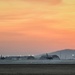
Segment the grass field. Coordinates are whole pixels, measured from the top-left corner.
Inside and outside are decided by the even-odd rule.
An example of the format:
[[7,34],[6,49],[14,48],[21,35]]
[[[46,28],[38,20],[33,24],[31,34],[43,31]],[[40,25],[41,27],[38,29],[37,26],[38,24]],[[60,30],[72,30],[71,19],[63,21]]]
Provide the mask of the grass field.
[[0,75],[75,75],[75,65],[64,65],[66,64],[62,65],[58,64],[60,65],[53,65],[49,64],[48,66],[48,64],[44,65],[45,64],[39,65],[41,64],[35,65],[37,64],[33,65],[28,65],[20,64],[22,65],[17,64],[19,65],[15,64],[16,65],[0,65]]

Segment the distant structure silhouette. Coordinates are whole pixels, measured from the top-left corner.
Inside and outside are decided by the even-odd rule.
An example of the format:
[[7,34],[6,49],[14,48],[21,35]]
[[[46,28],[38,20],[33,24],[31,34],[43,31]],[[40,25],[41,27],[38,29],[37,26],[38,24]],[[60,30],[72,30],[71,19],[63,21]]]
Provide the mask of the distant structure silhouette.
[[27,59],[32,60],[36,58],[33,56],[28,56]]
[[3,60],[6,58],[1,55],[0,59]]
[[46,55],[43,55],[39,58],[43,60],[44,58],[44,60],[48,59],[51,60],[55,59],[56,60],[60,60],[59,56],[55,55],[48,55],[46,52]]

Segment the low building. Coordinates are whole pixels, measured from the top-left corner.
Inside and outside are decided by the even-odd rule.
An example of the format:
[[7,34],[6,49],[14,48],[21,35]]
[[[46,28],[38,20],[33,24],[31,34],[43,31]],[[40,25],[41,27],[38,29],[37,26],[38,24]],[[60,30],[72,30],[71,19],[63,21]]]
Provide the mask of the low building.
[[36,58],[33,56],[28,56],[27,58],[28,60],[32,60]]
[[59,60],[60,59],[59,56],[55,55],[51,55],[45,54],[47,55],[43,55],[38,59],[45,60],[49,60],[47,59],[52,60]]
[[55,60],[60,60],[59,56],[55,55],[52,55],[52,59]]

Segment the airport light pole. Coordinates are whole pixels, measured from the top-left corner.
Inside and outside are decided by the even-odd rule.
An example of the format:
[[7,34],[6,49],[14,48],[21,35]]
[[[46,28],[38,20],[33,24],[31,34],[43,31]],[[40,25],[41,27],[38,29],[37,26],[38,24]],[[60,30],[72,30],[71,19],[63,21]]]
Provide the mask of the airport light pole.
[[60,60],[61,58],[61,50],[60,52]]
[[65,61],[67,58],[65,53],[65,55]]

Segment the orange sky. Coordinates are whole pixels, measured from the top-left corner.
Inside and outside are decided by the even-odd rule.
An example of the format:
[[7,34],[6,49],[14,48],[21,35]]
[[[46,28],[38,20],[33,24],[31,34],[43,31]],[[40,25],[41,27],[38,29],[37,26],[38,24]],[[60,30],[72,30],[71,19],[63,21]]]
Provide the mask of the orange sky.
[[7,55],[18,55],[37,54],[41,53],[50,52],[57,50],[68,48],[73,49],[75,49],[75,0],[0,0],[0,54]]

